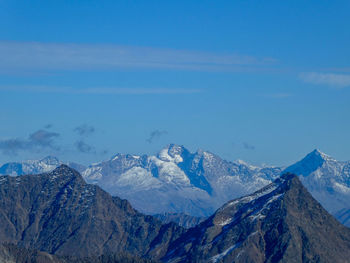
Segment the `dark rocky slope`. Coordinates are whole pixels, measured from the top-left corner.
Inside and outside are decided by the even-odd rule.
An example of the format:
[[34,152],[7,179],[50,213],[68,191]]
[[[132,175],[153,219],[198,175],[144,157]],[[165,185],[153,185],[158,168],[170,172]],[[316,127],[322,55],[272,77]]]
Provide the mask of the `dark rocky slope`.
[[182,228],[173,223],[164,225],[152,216],[146,216],[133,209],[127,201],[111,196],[97,186],[86,184],[82,177],[75,170],[63,165],[49,173],[37,175],[25,175],[20,177],[0,176],[0,238],[2,242],[12,243],[24,248],[35,249],[58,255],[72,255],[76,257],[97,256],[104,254],[109,254],[125,252],[141,256],[157,258],[163,255],[169,242],[175,239],[183,232]]
[[0,262],[3,263],[65,263],[65,261],[63,261],[57,257],[44,252],[42,252],[34,250],[29,250],[24,248],[20,248],[12,244],[0,244]]
[[98,256],[94,257],[84,258],[66,257],[62,257],[50,254],[36,250],[25,249],[12,244],[0,244],[0,262],[3,263],[156,263],[155,261],[148,259],[141,258],[137,256],[124,252],[120,252],[117,254],[111,254]]
[[177,240],[170,245],[167,254],[162,260],[166,262],[343,262],[347,262],[350,258],[350,230],[342,225],[325,210],[309,193],[303,186],[296,175],[286,174],[261,190],[249,195],[227,203],[208,219],[196,227],[189,230]]

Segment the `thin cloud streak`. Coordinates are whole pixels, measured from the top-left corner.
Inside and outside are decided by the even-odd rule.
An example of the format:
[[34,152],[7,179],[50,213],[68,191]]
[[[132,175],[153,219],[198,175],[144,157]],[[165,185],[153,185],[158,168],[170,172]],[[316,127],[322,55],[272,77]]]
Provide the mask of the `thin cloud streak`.
[[149,136],[146,140],[147,142],[151,144],[152,143],[157,140],[158,140],[163,136],[168,134],[168,132],[164,130],[157,130],[159,129],[152,131]]
[[94,126],[85,124],[83,124],[81,125],[76,127],[73,131],[77,133],[80,136],[88,136],[94,133],[95,133],[96,130]]
[[78,140],[78,142],[77,140],[75,144],[77,151],[79,151],[81,153],[91,153],[95,154],[96,152],[95,148],[92,146],[88,144],[82,140]]
[[261,94],[260,96],[265,98],[278,99],[283,99],[292,97],[294,95],[291,93],[269,93],[267,94]]
[[334,68],[327,68],[323,70],[329,72],[331,71],[332,72],[346,73],[349,73],[350,71],[350,67],[336,67]]
[[79,44],[28,42],[16,42],[0,41],[0,72],[19,71],[24,71],[28,70],[33,71],[68,70],[72,71],[79,70],[103,70],[138,69],[167,69],[193,71],[221,71],[254,70],[269,67],[276,64],[277,60],[272,58],[259,58],[245,55],[216,53],[182,50],[159,48],[94,44]]
[[247,142],[243,142],[243,148],[247,150],[255,150],[255,146],[248,143]]
[[309,83],[317,85],[325,85],[333,87],[343,88],[348,87],[350,86],[350,75],[344,74],[324,73],[311,72],[307,73],[301,73],[299,77],[300,77],[300,79],[307,83]]
[[87,88],[82,88],[84,89],[67,87],[45,86],[0,86],[0,91],[18,92],[41,93],[47,93],[70,94],[84,94],[107,95],[147,95],[178,94],[191,94],[200,93],[203,91],[200,89],[196,89],[174,88],[125,88],[111,87],[103,88],[105,87]]

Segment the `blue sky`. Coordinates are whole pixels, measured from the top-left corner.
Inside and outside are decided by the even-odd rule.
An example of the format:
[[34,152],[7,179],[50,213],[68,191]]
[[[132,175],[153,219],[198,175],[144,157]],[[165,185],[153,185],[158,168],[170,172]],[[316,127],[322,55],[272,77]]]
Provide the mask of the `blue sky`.
[[39,158],[50,154],[66,160],[88,163],[106,159],[116,153],[155,153],[167,143],[181,144],[193,151],[200,148],[214,152],[229,160],[241,159],[258,164],[286,165],[297,160],[316,147],[340,160],[350,160],[350,64],[350,29],[350,1],[64,1],[8,1],[0,0],[0,164],[7,161]]

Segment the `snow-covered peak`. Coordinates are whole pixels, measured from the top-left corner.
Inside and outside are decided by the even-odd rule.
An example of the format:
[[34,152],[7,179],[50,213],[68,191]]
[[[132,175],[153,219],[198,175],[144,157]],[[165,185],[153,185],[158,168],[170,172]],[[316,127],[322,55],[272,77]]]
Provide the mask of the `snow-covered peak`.
[[169,144],[158,153],[158,158],[163,161],[165,161],[177,163],[183,162],[183,158],[182,156],[184,152],[188,152],[189,151],[182,146],[174,144]]
[[333,162],[336,160],[331,157],[325,154],[317,149],[315,149],[315,150],[306,155],[303,159],[296,163],[286,168],[285,171],[288,172],[294,173],[298,175],[307,176],[323,166],[325,162]]
[[206,151],[202,149],[198,149],[196,153],[194,154],[198,157],[196,158],[200,157],[204,157],[203,158],[206,162],[206,163],[210,164],[219,160],[221,160],[221,158],[213,153],[208,151]]
[[[112,162],[117,161],[123,159],[131,160],[134,159],[139,159],[142,157],[138,155],[126,154],[122,154],[118,153],[114,155],[108,160],[106,161],[108,162]],[[99,164],[98,162],[97,164]]]
[[114,155],[113,155],[110,160],[110,161],[114,161],[119,159],[121,156],[122,155],[118,153]]
[[328,155],[320,151],[319,149],[316,149],[307,155],[312,156],[316,158],[320,158],[326,161],[332,160],[336,160],[335,159]]
[[235,160],[237,161],[233,161],[239,165],[244,165],[248,166],[248,163],[240,159]]
[[[254,165],[252,165],[240,159],[236,159],[238,160],[234,161],[234,163],[240,166],[244,166],[252,170],[257,170],[262,168]],[[271,167],[269,166],[268,166],[266,167]]]
[[40,162],[44,163],[48,165],[60,165],[61,163],[57,157],[52,156],[48,156],[40,160]]

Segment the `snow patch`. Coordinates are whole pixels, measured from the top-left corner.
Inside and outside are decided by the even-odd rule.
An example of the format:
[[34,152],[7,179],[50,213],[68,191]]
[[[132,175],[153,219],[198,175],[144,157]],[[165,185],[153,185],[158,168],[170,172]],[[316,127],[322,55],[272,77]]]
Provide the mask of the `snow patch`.
[[175,163],[161,160],[156,157],[153,156],[149,159],[153,162],[159,167],[159,179],[167,183],[172,183],[184,185],[190,185],[190,181],[186,174],[178,167]]
[[168,152],[168,148],[164,148],[166,149],[162,149],[159,153],[159,159],[163,161],[166,161],[175,163],[179,163],[183,162],[183,158],[178,154],[175,154],[174,157],[170,156]]
[[250,202],[259,198],[272,192],[277,189],[278,185],[279,184],[270,184],[270,185],[262,189],[262,190],[255,193],[251,195],[234,200],[227,204],[227,206],[231,206],[238,203],[243,202]]
[[88,181],[95,181],[100,180],[103,176],[102,171],[102,167],[98,166],[92,166],[88,168],[82,173],[83,178]]
[[265,218],[265,214],[264,216],[263,211],[269,208],[271,204],[272,203],[277,200],[281,198],[284,194],[283,192],[282,194],[278,194],[273,196],[269,198],[262,208],[253,212],[249,217],[253,221],[257,220],[258,219],[263,219]]
[[337,182],[334,182],[333,185],[335,189],[339,192],[346,194],[350,194],[350,188],[344,185]]
[[229,218],[225,220],[216,224],[217,225],[224,226],[229,224],[233,222],[233,218]]
[[142,188],[143,190],[147,189],[158,188],[161,186],[161,182],[157,179],[153,177],[151,173],[145,169],[140,167],[133,167],[126,172],[122,174],[121,175],[115,183],[119,187],[123,187]]
[[219,254],[212,257],[211,260],[214,263],[218,262],[220,260],[235,249],[239,247],[241,244],[241,242],[238,242],[238,243],[228,248],[223,252]]

